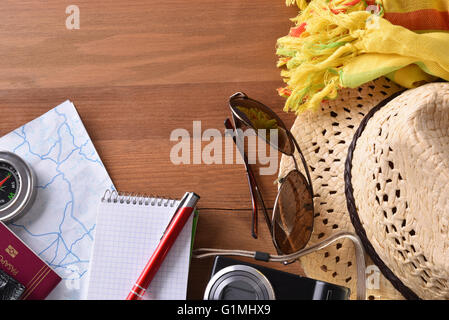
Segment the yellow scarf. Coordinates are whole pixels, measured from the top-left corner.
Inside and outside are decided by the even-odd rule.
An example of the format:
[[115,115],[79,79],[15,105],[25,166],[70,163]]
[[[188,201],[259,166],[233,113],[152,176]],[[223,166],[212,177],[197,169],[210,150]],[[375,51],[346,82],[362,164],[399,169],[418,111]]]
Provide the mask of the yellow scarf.
[[[307,109],[316,109],[323,100],[334,99],[338,96],[338,88],[354,88],[382,76],[386,76],[397,83],[407,88],[411,88],[440,79],[449,80],[449,0],[441,0],[296,0],[298,7],[302,10],[296,18],[291,19],[296,23],[288,35],[279,39],[277,43],[278,66],[283,68],[281,74],[287,86],[278,90],[281,95],[287,97],[285,110],[299,113]],[[288,4],[294,3],[295,0],[287,0]]]

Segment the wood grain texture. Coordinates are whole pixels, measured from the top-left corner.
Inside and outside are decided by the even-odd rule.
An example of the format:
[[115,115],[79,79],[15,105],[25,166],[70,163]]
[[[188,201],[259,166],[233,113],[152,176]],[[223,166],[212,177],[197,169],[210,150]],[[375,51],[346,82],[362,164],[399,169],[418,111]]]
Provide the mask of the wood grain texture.
[[[276,64],[275,47],[276,39],[287,33],[290,26],[289,18],[295,16],[297,10],[285,7],[283,1],[262,0],[256,1],[242,0],[218,1],[194,0],[148,1],[140,0],[118,1],[18,1],[5,0],[0,3],[0,109],[2,113],[0,124],[1,136],[42,114],[67,99],[73,101],[114,183],[119,190],[179,197],[188,189],[201,194],[199,223],[195,247],[205,247],[254,249],[274,251],[268,232],[260,214],[260,239],[255,240],[250,237],[250,201],[244,166],[236,165],[174,165],[170,160],[170,149],[176,143],[169,140],[173,129],[183,128],[192,133],[192,121],[201,121],[202,129],[215,128],[224,131],[223,120],[230,115],[226,100],[233,92],[242,91],[272,107],[290,127],[295,115],[282,112],[284,100],[276,95],[276,88],[282,85]],[[200,299],[210,274],[211,260],[192,260],[189,282],[188,298]],[[66,30],[66,6],[76,4],[80,9],[80,30]],[[261,185],[268,206],[272,207],[276,193],[273,176],[262,176]],[[287,267],[289,271],[301,273],[302,269],[297,264]],[[272,267],[284,269],[282,265]]]

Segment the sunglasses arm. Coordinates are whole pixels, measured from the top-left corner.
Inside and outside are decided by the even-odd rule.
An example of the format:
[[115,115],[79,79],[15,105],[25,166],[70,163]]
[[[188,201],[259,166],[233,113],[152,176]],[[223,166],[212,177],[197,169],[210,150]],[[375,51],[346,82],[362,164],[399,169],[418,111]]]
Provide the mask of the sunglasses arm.
[[[257,201],[254,192],[255,191],[261,203],[266,223],[271,234],[272,232],[271,224],[268,213],[259,188],[256,181],[253,173],[249,165],[247,157],[245,152],[239,148],[239,145],[236,140],[237,138],[237,131],[231,123],[229,119],[226,119],[225,124],[226,129],[234,131],[233,140],[243,159],[247,176],[250,192],[252,204],[252,210],[253,214],[252,223],[252,237],[257,239],[258,235],[258,226],[257,222],[258,218],[258,212]],[[234,117],[234,123],[236,120]]]
[[358,236],[352,233],[348,232],[342,232],[334,234],[321,242],[288,255],[275,256],[271,255],[270,257],[270,261],[274,261],[281,262],[293,260],[309,254],[313,252],[318,251],[327,247],[336,241],[343,239],[349,239],[353,242],[354,246],[356,259],[357,269],[357,300],[365,300],[366,296],[366,268],[364,254],[364,249],[361,241]]

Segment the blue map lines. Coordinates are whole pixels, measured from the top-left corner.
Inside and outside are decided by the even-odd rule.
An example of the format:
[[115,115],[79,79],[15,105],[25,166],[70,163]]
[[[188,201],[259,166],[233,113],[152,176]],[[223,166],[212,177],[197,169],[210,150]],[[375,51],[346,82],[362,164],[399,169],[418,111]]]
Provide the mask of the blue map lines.
[[53,298],[78,299],[85,285],[91,249],[94,237],[96,213],[99,200],[107,188],[113,188],[112,183],[73,105],[68,101],[0,139],[0,148],[15,152],[29,163],[37,176],[37,197],[30,211],[17,221],[11,224],[11,228],[47,263],[65,280],[57,287],[58,295]]

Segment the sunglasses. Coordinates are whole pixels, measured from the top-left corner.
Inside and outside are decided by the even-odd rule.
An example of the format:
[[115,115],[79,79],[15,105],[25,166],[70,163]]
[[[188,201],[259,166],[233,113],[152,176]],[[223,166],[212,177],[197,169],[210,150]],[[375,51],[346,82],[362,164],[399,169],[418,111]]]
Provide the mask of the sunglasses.
[[[259,200],[274,246],[279,254],[290,254],[304,248],[310,239],[313,229],[314,218],[313,191],[312,183],[306,161],[294,137],[279,117],[267,106],[250,98],[242,92],[237,92],[228,99],[234,125],[228,118],[225,122],[225,127],[229,130],[234,130],[233,138],[242,156],[247,175],[252,204],[252,218],[251,233],[254,238],[258,238],[258,210],[257,199]],[[271,217],[264,203],[261,191],[248,161],[248,157],[244,149],[244,137],[241,133],[249,129],[253,129],[257,136],[268,143],[271,147],[284,154],[292,157],[295,169],[291,170],[286,176],[279,179],[279,187]],[[295,150],[301,160],[305,175],[300,172],[295,155]],[[271,130],[277,134],[277,139],[272,139]]]

